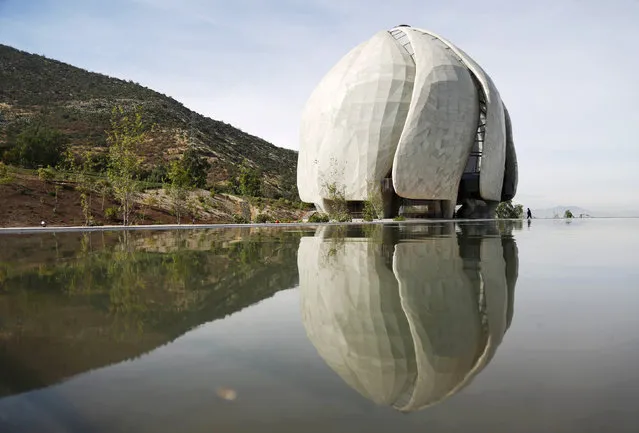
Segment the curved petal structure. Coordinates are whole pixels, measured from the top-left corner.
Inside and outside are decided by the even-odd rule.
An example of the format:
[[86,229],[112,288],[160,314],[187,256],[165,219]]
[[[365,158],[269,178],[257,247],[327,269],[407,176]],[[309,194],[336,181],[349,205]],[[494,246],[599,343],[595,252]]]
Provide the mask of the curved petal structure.
[[[490,214],[499,201],[512,199],[516,191],[517,177],[516,159],[510,119],[494,83],[481,67],[463,51],[445,39],[431,32],[406,26],[401,26],[377,34],[351,51],[324,77],[307,102],[302,118],[298,164],[298,187],[302,201],[315,203],[320,210],[325,208],[325,201],[331,200],[329,185],[336,186],[348,202],[359,202],[369,199],[371,194],[381,190],[385,201],[422,201],[445,216],[452,215],[453,206],[471,200],[480,201]],[[384,205],[384,209],[399,211],[401,206]],[[462,189],[461,181],[464,176],[469,179]]]
[[408,28],[405,33],[412,48],[417,66],[413,95],[406,123],[394,159],[392,176],[394,189],[399,196],[412,199],[423,198],[445,200],[456,200],[458,185],[472,147],[476,133],[479,110],[477,91],[468,69],[444,44],[431,38],[425,38],[423,34]]
[[298,171],[298,189],[303,200],[316,203],[318,198],[327,198],[325,190],[326,183],[336,183],[343,186],[347,200],[365,200],[368,193],[368,184],[380,181],[390,170],[397,145],[408,111],[415,73],[415,66],[409,55],[398,46],[388,32],[380,32],[367,42],[359,46],[338,63],[320,84],[311,97],[304,114],[301,130],[303,145],[300,149]]
[[333,115],[335,102],[333,91],[338,88],[344,76],[358,58],[366,43],[362,43],[350,52],[324,77],[307,102],[302,118],[301,130],[303,146],[301,146],[298,156],[298,188],[301,199],[306,202],[317,203],[321,200],[318,178],[318,160],[322,143],[324,139],[323,132],[332,129]]
[[502,191],[501,201],[511,200],[516,195],[518,180],[518,172],[516,152],[513,140],[511,120],[508,111],[504,106],[504,112],[506,132],[506,147],[505,168]]
[[450,42],[432,32],[420,29],[421,32],[436,38],[445,44],[458,55],[460,59],[468,68],[480,84],[486,106],[485,134],[482,149],[482,175],[480,179],[480,191],[483,199],[495,201],[500,200],[505,157],[505,125],[503,111],[503,104],[498,91],[492,80],[485,72],[470,56]]

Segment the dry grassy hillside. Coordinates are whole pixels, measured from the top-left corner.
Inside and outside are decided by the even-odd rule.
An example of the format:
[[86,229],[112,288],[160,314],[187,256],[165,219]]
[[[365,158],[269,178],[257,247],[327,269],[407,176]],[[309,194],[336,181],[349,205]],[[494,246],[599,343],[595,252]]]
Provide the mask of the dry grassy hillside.
[[[80,205],[71,190],[57,198],[56,215],[41,211],[52,202],[51,186],[40,182],[35,171],[29,173],[19,168],[37,168],[37,163],[29,167],[12,160],[9,156],[17,149],[21,135],[36,125],[63,138],[66,147],[76,154],[90,153],[96,168],[104,173],[108,148],[107,136],[114,107],[122,107],[126,112],[140,107],[147,130],[146,138],[138,150],[141,162],[139,180],[148,183],[146,189],[162,187],[157,174],[167,172],[172,161],[180,158],[188,148],[209,164],[206,174],[206,185],[199,185],[204,191],[191,193],[202,205],[194,204],[193,219],[199,222],[229,222],[238,214],[247,216],[246,207],[231,196],[236,195],[240,164],[258,173],[261,181],[261,198],[273,206],[288,210],[290,202],[299,202],[295,179],[297,153],[274,145],[222,122],[205,117],[188,109],[176,100],[135,83],[87,71],[61,62],[25,52],[0,44],[0,162],[18,167],[11,176],[0,175],[0,199],[8,205],[0,213],[0,226],[31,224],[47,218],[66,225],[76,223]],[[138,222],[173,222],[169,207],[161,200],[158,206],[149,205],[145,214],[142,201],[136,212]],[[209,190],[222,194],[205,204],[199,196],[207,194]],[[297,214],[285,214],[283,218],[296,219]],[[253,216],[264,204],[248,212]],[[105,209],[94,209],[98,215]],[[139,200],[149,199],[144,193]],[[109,202],[108,208],[117,205]],[[98,217],[103,223],[107,218]]]

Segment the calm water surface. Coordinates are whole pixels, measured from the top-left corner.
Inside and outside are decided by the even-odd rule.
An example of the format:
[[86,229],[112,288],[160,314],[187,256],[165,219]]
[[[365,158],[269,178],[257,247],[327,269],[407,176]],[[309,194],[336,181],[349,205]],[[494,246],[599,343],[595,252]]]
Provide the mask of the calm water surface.
[[440,432],[639,432],[639,220],[535,221],[531,223],[399,224],[384,226],[174,231],[0,235],[0,432]]

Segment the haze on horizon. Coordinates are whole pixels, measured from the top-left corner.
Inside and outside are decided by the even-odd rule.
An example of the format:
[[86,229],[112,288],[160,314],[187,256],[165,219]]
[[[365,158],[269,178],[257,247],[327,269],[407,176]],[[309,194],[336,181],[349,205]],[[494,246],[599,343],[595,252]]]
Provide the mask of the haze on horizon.
[[533,209],[564,205],[579,206],[595,212],[639,215],[638,173],[639,149],[633,127],[639,124],[639,82],[635,77],[639,59],[634,55],[639,37],[639,1],[550,0],[522,3],[505,0],[428,2],[413,0],[382,1],[294,0],[238,0],[232,3],[218,0],[110,0],[0,0],[0,43],[116,77],[134,81],[175,98],[197,112],[228,123],[283,147],[297,150],[300,112],[317,82],[345,53],[377,32],[404,23],[438,32],[472,56],[493,78],[511,114],[520,173],[517,201]]

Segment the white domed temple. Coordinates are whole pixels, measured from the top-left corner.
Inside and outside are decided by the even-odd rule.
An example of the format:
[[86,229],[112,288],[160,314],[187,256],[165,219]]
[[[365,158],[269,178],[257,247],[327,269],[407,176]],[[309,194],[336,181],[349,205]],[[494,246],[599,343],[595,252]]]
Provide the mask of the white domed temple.
[[346,54],[325,76],[309,98],[302,119],[297,181],[300,197],[305,202],[314,203],[320,211],[329,211],[332,203],[328,185],[338,185],[351,212],[358,213],[372,194],[381,194],[385,217],[392,217],[412,209],[422,209],[423,216],[438,218],[492,218],[499,202],[513,199],[517,186],[517,164],[509,114],[491,78],[470,56],[447,40],[429,31],[402,25],[375,35]]

